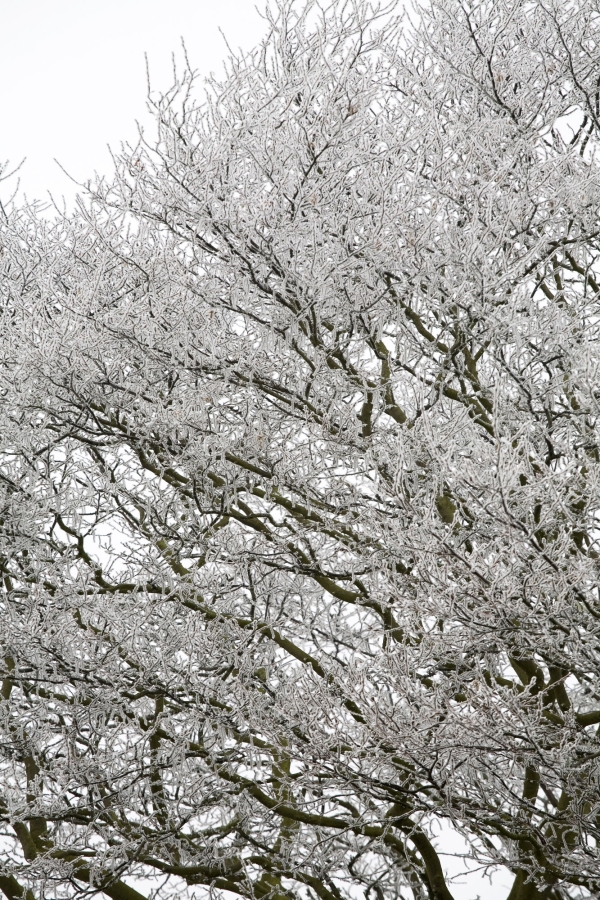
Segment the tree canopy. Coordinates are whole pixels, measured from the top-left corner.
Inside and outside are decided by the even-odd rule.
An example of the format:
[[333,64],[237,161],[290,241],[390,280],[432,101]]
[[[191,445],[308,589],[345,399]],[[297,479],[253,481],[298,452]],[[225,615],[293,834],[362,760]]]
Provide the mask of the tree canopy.
[[231,55],[226,76],[202,87],[191,69],[153,103],[157,132],[117,155],[115,175],[89,184],[75,213],[50,218],[37,207],[8,207],[0,228],[0,564],[3,576],[0,670],[0,889],[9,900],[105,895],[114,900],[206,896],[286,900],[452,900],[439,823],[465,841],[468,867],[510,873],[508,900],[566,900],[600,895],[600,626],[599,557],[600,243],[600,12],[596,0],[432,0],[409,14],[357,0],[327,4],[278,0],[266,16],[264,42],[249,55]]

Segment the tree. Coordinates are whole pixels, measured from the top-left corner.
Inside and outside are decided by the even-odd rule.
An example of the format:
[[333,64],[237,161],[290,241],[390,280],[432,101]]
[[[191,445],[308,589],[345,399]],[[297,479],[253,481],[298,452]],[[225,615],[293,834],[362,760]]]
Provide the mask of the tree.
[[598,897],[600,803],[599,388],[600,14],[594,1],[431,0],[408,20],[359,0],[327,6],[280,1],[268,14],[265,42],[249,56],[231,56],[227,75],[199,95],[191,70],[154,103],[158,139],[121,152],[114,179],[92,183],[75,214],[50,221],[35,209],[8,209],[2,228],[1,560],[3,568],[0,811],[3,831],[0,888],[9,900],[103,894],[115,900],[203,894],[292,900],[451,899],[435,828],[441,821],[465,838],[472,865],[513,873],[509,900]]

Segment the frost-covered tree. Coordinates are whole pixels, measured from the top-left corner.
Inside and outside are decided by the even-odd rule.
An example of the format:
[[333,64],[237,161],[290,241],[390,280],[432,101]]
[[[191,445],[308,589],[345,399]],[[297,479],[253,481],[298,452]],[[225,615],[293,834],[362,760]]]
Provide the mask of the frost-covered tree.
[[76,214],[51,222],[34,209],[8,210],[1,232],[0,559],[3,568],[0,726],[0,888],[9,900],[106,895],[114,900],[231,895],[262,900],[449,900],[454,894],[444,860],[444,835],[462,835],[471,868],[512,873],[509,900],[600,896],[600,452],[600,11],[596,0],[434,0],[404,20],[359,0],[322,7],[281,0],[268,15],[265,42],[249,56],[231,56],[227,76],[199,92],[189,71],[155,105],[158,137],[120,154],[114,179],[92,183]]

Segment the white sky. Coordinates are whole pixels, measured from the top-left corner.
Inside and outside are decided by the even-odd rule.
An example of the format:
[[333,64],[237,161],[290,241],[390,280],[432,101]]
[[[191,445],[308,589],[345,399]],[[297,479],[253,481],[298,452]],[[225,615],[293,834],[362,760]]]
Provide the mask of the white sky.
[[[251,49],[263,33],[265,27],[252,0],[59,0],[0,0],[1,19],[0,48],[0,160],[15,164],[28,157],[20,173],[21,193],[32,199],[46,200],[50,190],[58,202],[64,196],[70,205],[77,189],[53,160],[57,159],[73,178],[83,182],[96,171],[110,174],[111,162],[107,144],[118,150],[121,141],[136,139],[136,120],[150,122],[145,110],[146,76],[144,53],[148,54],[153,88],[166,89],[171,85],[173,50],[181,62],[181,36],[185,41],[190,61],[202,74],[220,73],[227,48],[218,28],[222,29],[233,48]],[[456,900],[471,900],[479,895],[491,900],[506,897],[511,879],[506,873],[497,873],[493,886],[476,874],[452,888]],[[464,847],[447,830],[441,842],[447,853]],[[461,871],[461,863],[445,861],[453,873]],[[5,200],[10,191],[7,184],[0,185],[0,198]]]
[[[85,181],[96,170],[105,174],[112,170],[107,144],[117,149],[121,141],[136,139],[135,121],[146,118],[146,75],[144,53],[148,54],[153,88],[166,89],[171,83],[173,50],[181,62],[181,39],[183,35],[191,62],[203,74],[220,73],[226,50],[220,27],[234,48],[251,49],[266,27],[255,9],[255,0],[0,0],[1,20],[0,43],[0,162],[9,160],[13,165],[28,157],[20,173],[21,189],[30,198],[46,199],[48,191],[71,200],[76,189],[53,160],[57,159],[74,178]],[[7,184],[0,186],[0,198],[7,199]]]

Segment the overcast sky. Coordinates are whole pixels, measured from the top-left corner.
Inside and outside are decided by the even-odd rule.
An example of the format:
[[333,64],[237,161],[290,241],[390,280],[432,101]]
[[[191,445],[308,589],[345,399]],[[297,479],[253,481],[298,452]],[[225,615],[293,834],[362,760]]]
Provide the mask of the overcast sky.
[[[54,161],[55,157],[74,178],[84,180],[96,170],[107,174],[111,167],[107,144],[117,148],[122,140],[132,140],[136,134],[135,120],[145,117],[146,81],[144,53],[148,54],[153,87],[164,89],[171,83],[173,50],[181,61],[181,36],[185,40],[192,64],[204,74],[220,71],[227,48],[218,28],[222,29],[233,46],[249,49],[257,42],[266,27],[256,11],[254,0],[12,0],[4,0],[0,38],[0,159],[14,164],[27,157],[20,174],[22,189],[30,199],[47,197],[47,191],[70,200],[76,190]],[[7,191],[3,184],[0,195],[5,200]]]

